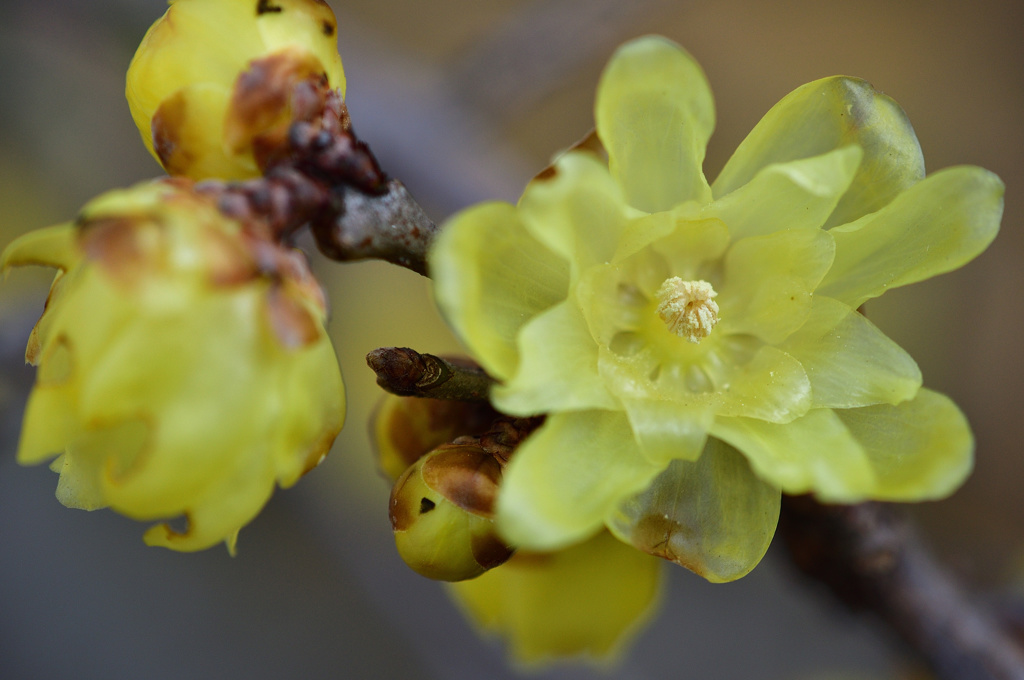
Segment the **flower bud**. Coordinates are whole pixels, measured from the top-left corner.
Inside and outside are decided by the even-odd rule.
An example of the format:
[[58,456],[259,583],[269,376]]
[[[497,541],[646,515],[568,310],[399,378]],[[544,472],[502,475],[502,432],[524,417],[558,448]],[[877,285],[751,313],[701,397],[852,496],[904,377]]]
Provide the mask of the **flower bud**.
[[420,574],[437,580],[454,581],[472,578],[505,562],[514,552],[498,537],[493,520],[493,510],[501,479],[501,467],[497,460],[478,445],[453,443],[440,446],[409,467],[394,485],[390,501],[390,517],[399,553],[408,565]]
[[213,200],[195,193],[187,180],[165,180],[103,195],[86,206],[77,222],[32,232],[12,243],[2,255],[2,268],[38,263],[59,268],[44,313],[31,334],[25,358],[39,369],[26,411],[17,457],[22,464],[34,464],[59,455],[52,467],[61,473],[56,496],[68,507],[95,509],[108,506],[139,521],[186,517],[187,527],[178,531],[165,524],[154,526],[145,535],[146,543],[187,551],[203,549],[225,540],[232,551],[238,530],[258,513],[277,484],[287,488],[322,459],[343,424],[344,396],[338,364],[324,329],[325,301],[300,254],[263,240],[218,211]]
[[397,480],[407,468],[432,449],[465,435],[480,435],[487,431],[499,414],[487,403],[400,396],[389,394],[384,396],[371,419],[372,435],[371,440],[375,448],[380,469],[392,481]]
[[315,113],[325,92],[334,89],[344,98],[345,78],[336,46],[336,20],[329,6],[321,0],[172,0],[169,10],[147,31],[128,69],[126,92],[132,115],[148,149],[170,174],[199,178],[243,179],[260,175],[263,159],[284,142],[290,123]]

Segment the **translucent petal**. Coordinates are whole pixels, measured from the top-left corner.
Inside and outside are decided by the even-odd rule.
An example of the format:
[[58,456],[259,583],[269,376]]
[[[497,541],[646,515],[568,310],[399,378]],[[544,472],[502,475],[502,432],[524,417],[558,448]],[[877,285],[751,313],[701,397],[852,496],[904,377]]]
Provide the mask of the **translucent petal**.
[[818,229],[798,229],[744,239],[735,243],[726,255],[724,280],[717,299],[720,310],[720,332],[752,334],[769,343],[780,342],[802,325],[810,311],[811,295],[831,265],[834,254],[834,244],[829,232]]
[[725,223],[718,219],[680,219],[674,232],[653,244],[651,248],[664,257],[669,264],[672,275],[677,276],[685,280],[699,280],[706,276],[705,270],[709,263],[720,258],[730,244],[730,233]]
[[615,252],[626,224],[625,205],[621,190],[609,174],[606,166],[592,154],[584,152],[571,152],[561,156],[546,173],[530,182],[518,204],[520,218],[529,233],[552,250],[571,262],[575,274],[592,265],[610,260]]
[[596,126],[600,138],[608,152],[610,172],[622,187],[630,206],[649,212],[664,211],[689,200],[704,202],[710,198],[710,191],[702,171],[706,145],[714,126],[714,102],[706,79],[698,63],[679,46],[663,38],[648,36],[626,43],[614,55],[606,68],[598,87],[595,109]]
[[77,250],[75,237],[76,229],[73,223],[66,223],[28,232],[16,239],[7,246],[0,255],[0,271],[5,277],[11,267],[35,265],[54,267],[64,270],[68,269],[81,259],[81,255]]
[[815,295],[812,302],[811,313],[805,324],[778,347],[799,361],[807,373],[812,389],[812,408],[852,408],[881,403],[895,404],[913,397],[921,385],[922,376],[914,359],[863,316],[843,303],[820,295]]
[[569,275],[569,264],[528,234],[522,225],[515,207],[501,203],[490,203],[471,208],[458,214],[448,221],[433,246],[429,260],[437,302],[447,319],[492,376],[505,381],[515,374],[518,361],[516,338],[520,329],[533,317],[566,297]]
[[337,22],[332,10],[326,3],[310,2],[306,0],[278,0],[277,4],[285,11],[264,13],[255,23],[268,52],[280,50],[289,47],[299,47],[313,53],[321,63],[331,85],[339,90],[343,98],[346,90],[346,82],[340,56],[337,47]]
[[912,283],[959,268],[982,252],[996,236],[1003,210],[1004,184],[990,171],[970,166],[961,166],[934,173],[899,196],[883,209],[854,223],[830,230],[836,241],[836,260],[822,283],[820,293],[839,299],[854,308],[892,288]]
[[623,398],[622,403],[637,441],[648,459],[661,468],[674,459],[695,460],[700,456],[705,444],[707,433],[714,419],[714,409],[707,404],[694,404],[676,400]]
[[644,488],[659,470],[642,455],[624,415],[619,412],[593,410],[589,411],[555,413],[519,447],[505,470],[497,507],[497,519],[500,531],[510,543],[525,549],[547,551],[563,547],[592,535],[601,527],[606,516],[620,502]]
[[877,486],[870,494],[872,498],[895,501],[919,501],[946,497],[963,483],[973,467],[974,440],[964,415],[952,400],[944,395],[922,388],[914,399],[895,405],[879,405],[856,409],[837,410],[836,414],[866,453],[877,479]]
[[859,147],[850,145],[815,157],[770,165],[762,169],[751,181],[707,206],[701,216],[718,218],[725,222],[735,240],[747,237],[768,234],[782,230],[822,227],[855,176],[863,154]]
[[491,395],[493,404],[503,412],[516,415],[534,415],[550,411],[577,410],[592,408],[615,409],[616,403],[606,389],[597,369],[598,347],[591,334],[575,300],[571,298],[541,313],[524,326],[519,336],[520,360],[518,370],[511,380],[494,388]]
[[719,390],[716,394],[719,401],[718,414],[725,416],[742,416],[780,423],[788,422],[806,413],[811,404],[811,388],[807,375],[798,361],[774,347],[765,346],[760,348],[749,363],[734,367],[722,373],[716,382]]
[[643,551],[677,563],[713,582],[725,582],[737,579],[748,573],[761,560],[771,541],[778,521],[781,495],[778,489],[755,476],[743,456],[726,443],[711,438],[697,462],[675,461],[655,479],[647,490],[622,504],[610,520],[608,525],[616,535]]
[[831,409],[817,409],[790,423],[776,424],[750,418],[717,418],[711,434],[726,441],[744,454],[758,475],[791,495],[813,491],[824,500],[844,502],[863,500],[877,486],[877,480],[867,457]]
[[915,398],[894,406],[885,404],[853,409],[816,409],[792,423],[777,425],[752,419],[718,418],[711,433],[729,442],[745,454],[759,475],[778,485],[787,493],[813,492],[826,501],[857,502],[867,499],[898,501],[917,501],[944,497],[957,488],[971,471],[973,457],[973,438],[965,418],[953,402],[945,396],[922,388]]
[[838,76],[807,83],[786,96],[767,113],[741,144],[713,184],[714,197],[720,198],[750,182],[761,170],[769,165],[817,156],[853,144],[863,148],[864,157],[850,186],[828,221],[826,227],[847,223],[881,208],[924,176],[924,161],[916,136],[905,114],[896,102],[875,90],[864,80]]
[[504,637],[516,661],[531,664],[578,655],[586,655],[601,658],[614,658],[655,609],[662,573],[662,562],[644,554],[603,531],[589,540],[554,553],[517,552],[507,563],[472,580],[448,584],[449,592],[482,630]]

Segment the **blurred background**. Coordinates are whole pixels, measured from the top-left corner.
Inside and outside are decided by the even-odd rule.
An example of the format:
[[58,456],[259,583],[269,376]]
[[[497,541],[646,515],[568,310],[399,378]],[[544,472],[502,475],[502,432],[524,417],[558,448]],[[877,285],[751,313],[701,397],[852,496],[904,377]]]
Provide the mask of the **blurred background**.
[[[919,360],[928,386],[954,396],[974,425],[978,446],[976,473],[952,499],[911,508],[933,548],[985,598],[1024,586],[1023,419],[1024,239],[1020,229],[1024,183],[1024,41],[1019,40],[1024,8],[1018,0],[884,2],[597,0],[334,0],[355,130],[438,220],[477,200],[515,199],[528,178],[592,126],[592,96],[602,66],[617,44],[642,33],[660,32],[683,44],[704,66],[717,99],[718,121],[705,169],[711,179],[762,114],[787,92],[812,79],[841,73],[865,78],[902,104],[918,132],[929,170],[967,162],[998,173],[1008,186],[1003,231],[990,250],[960,272],[891,293],[867,306],[870,317]],[[241,532],[237,558],[218,548],[188,556],[143,546],[143,526],[107,511],[88,513],[64,509],[53,496],[57,477],[44,466],[22,469],[13,461],[20,420],[34,371],[22,364],[25,339],[41,308],[52,272],[17,271],[0,290],[0,679],[385,678],[514,678],[500,641],[480,639],[439,587],[406,569],[394,551],[386,510],[389,485],[376,473],[365,426],[378,392],[362,357],[378,345],[404,345],[435,353],[459,349],[434,312],[424,280],[410,272],[373,263],[340,266],[314,258],[333,301],[333,335],[349,391],[349,421],[328,460],[291,490],[277,493],[260,517]],[[165,10],[164,0],[4,0],[0,44],[0,246],[26,230],[69,219],[93,196],[161,173],[140,142],[123,97],[123,73],[145,29]],[[605,670],[570,664],[531,673],[540,678],[752,677],[756,678],[901,677],[910,668],[897,645],[869,619],[852,616],[790,570],[782,546],[774,546],[761,566],[738,583],[713,586],[678,568],[668,569],[662,608],[617,666]]]

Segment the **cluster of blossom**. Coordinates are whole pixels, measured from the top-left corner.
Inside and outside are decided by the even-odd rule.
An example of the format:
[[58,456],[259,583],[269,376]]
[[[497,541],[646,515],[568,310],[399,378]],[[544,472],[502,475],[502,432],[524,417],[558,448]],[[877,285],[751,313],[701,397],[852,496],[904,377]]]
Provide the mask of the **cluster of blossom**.
[[[971,470],[974,439],[955,403],[925,388],[916,362],[857,310],[884,291],[958,268],[982,252],[998,232],[1004,185],[984,169],[963,166],[926,176],[918,140],[899,105],[861,80],[839,76],[808,83],[789,94],[765,115],[711,184],[701,169],[716,115],[710,89],[696,60],[668,39],[645,36],[616,51],[598,84],[594,132],[530,181],[517,205],[490,203],[463,210],[444,225],[429,254],[429,270],[441,311],[494,383],[487,403],[388,396],[374,422],[381,468],[395,480],[389,508],[399,552],[414,570],[452,583],[452,592],[483,627],[506,635],[519,658],[614,651],[653,607],[664,557],[716,582],[738,579],[758,564],[774,535],[782,494],[811,493],[828,502],[933,500],[955,491]],[[325,330],[325,299],[304,258],[285,238],[304,220],[232,208],[227,181],[279,176],[300,122],[333,133],[348,125],[334,15],[317,0],[175,0],[147,34],[128,71],[128,101],[144,142],[172,177],[103,195],[85,207],[75,222],[29,233],[4,250],[2,268],[39,263],[59,270],[25,356],[39,369],[25,418],[17,459],[27,465],[55,457],[59,500],[70,507],[109,507],[142,521],[187,517],[185,531],[159,523],[145,534],[147,543],[191,551],[234,540],[279,485],[288,487],[323,458],[341,427],[345,409],[341,375]]]

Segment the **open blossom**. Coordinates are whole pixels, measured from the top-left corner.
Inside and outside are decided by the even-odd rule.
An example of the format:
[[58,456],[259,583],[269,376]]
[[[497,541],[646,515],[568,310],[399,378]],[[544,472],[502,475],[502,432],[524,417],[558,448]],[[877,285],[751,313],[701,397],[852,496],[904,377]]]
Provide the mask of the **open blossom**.
[[439,306],[481,363],[501,383],[491,394],[497,409],[515,415],[549,414],[543,426],[522,444],[506,468],[496,514],[501,534],[520,548],[548,550],[579,542],[606,526],[623,541],[686,566],[715,582],[737,578],[753,568],[767,548],[777,523],[780,493],[813,493],[825,501],[918,500],[944,496],[956,489],[971,469],[974,442],[964,416],[948,398],[921,387],[922,377],[915,361],[856,310],[885,291],[958,268],[980,253],[995,237],[1002,212],[1003,185],[995,175],[977,167],[956,167],[925,176],[921,151],[911,126],[897,104],[856,78],[831,77],[799,87],[768,112],[710,185],[701,167],[714,122],[714,104],[704,74],[689,54],[663,38],[647,37],[628,43],[612,57],[598,88],[595,112],[600,151],[581,147],[566,153],[528,185],[518,204],[488,203],[461,212],[446,225],[430,257]]
[[67,506],[92,510],[107,507],[139,520],[184,519],[183,525],[156,524],[144,534],[147,543],[185,551],[201,550],[223,541],[233,550],[239,529],[255,517],[277,486],[288,487],[325,457],[344,419],[344,393],[337,361],[323,326],[326,303],[301,254],[265,240],[218,212],[214,199],[195,193],[187,180],[164,180],[104,194],[87,205],[76,222],[28,233],[6,248],[0,266],[46,265],[58,269],[44,312],[30,336],[25,358],[39,369],[28,403],[17,456],[20,463],[35,464],[56,457],[51,467],[60,474],[56,497]]
[[169,10],[147,31],[128,69],[126,93],[131,113],[148,149],[170,174],[196,178],[243,179],[260,175],[261,155],[282,142],[293,119],[303,117],[303,108],[316,108],[319,89],[337,89],[344,97],[345,77],[336,45],[336,20],[329,6],[321,0],[171,0]]

